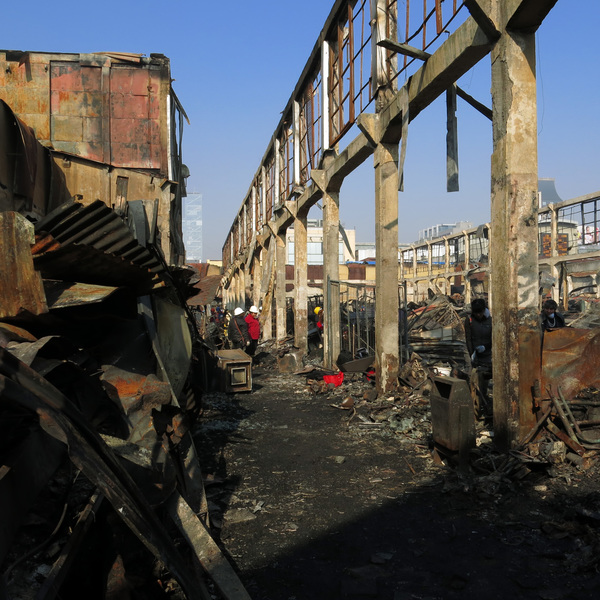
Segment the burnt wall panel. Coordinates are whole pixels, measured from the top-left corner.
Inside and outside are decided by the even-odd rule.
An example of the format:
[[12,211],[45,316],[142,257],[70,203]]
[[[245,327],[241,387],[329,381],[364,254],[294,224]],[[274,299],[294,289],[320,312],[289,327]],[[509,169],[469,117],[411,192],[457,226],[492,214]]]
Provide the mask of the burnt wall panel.
[[111,163],[126,167],[152,169],[160,169],[160,117],[158,96],[159,90],[159,78],[149,70],[132,69],[120,67],[111,70],[110,78],[111,96],[110,104],[111,116]]

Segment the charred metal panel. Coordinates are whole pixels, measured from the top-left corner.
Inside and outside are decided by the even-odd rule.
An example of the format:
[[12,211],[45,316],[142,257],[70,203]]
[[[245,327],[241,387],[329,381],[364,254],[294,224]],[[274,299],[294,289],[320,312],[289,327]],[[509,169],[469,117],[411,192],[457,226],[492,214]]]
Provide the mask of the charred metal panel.
[[35,216],[43,215],[47,210],[50,194],[50,181],[53,180],[53,187],[59,195],[62,189],[62,179],[58,171],[51,162],[49,152],[36,139],[33,130],[20,120],[6,103],[0,99],[0,210],[12,210]]
[[589,388],[600,387],[600,373],[597,366],[600,362],[600,329],[580,329],[568,327],[544,333],[542,356],[542,393],[544,398],[550,398],[549,389],[553,389],[555,394],[559,388],[566,398],[571,398],[584,389]]
[[[78,195],[78,201],[85,205],[99,199],[123,215],[127,213],[127,199],[143,199],[151,231],[158,230],[157,237],[167,263],[171,265],[183,265],[185,253],[181,228],[179,202],[177,198],[177,184],[145,172],[116,168],[108,168],[104,163],[96,162],[64,153],[53,153],[54,164],[61,170],[66,185],[71,192],[70,196]],[[63,198],[63,203],[69,198]]]
[[192,343],[190,328],[186,319],[186,313],[182,307],[155,297],[154,302],[155,322],[157,331],[156,348],[159,353],[166,378],[170,383],[176,398],[180,395],[188,375],[191,363]]

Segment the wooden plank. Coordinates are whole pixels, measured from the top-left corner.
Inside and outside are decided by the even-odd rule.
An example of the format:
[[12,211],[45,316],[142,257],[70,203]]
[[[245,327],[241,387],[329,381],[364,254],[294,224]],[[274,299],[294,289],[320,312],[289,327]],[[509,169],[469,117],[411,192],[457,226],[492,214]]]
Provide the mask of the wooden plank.
[[252,600],[232,567],[222,554],[219,548],[206,528],[187,503],[178,493],[174,493],[168,503],[168,509],[171,517],[195,552],[198,560],[226,600]]
[[19,213],[10,211],[0,212],[0,272],[2,276],[2,285],[0,289],[0,318],[14,317],[26,312],[36,315],[47,313],[48,311],[41,275],[34,267],[31,248],[34,243],[34,228],[32,223]]

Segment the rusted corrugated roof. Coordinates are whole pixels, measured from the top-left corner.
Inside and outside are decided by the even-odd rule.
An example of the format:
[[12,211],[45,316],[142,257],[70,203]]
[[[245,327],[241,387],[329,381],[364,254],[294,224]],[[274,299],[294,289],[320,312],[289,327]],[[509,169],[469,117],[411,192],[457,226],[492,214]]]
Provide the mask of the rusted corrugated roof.
[[124,221],[111,209],[102,202],[98,200],[86,206],[74,201],[62,205],[50,213],[35,225],[36,243],[32,250],[35,264],[45,278],[115,286],[126,285],[151,289],[163,285],[164,267],[156,257],[145,247],[139,244]]
[[221,275],[212,275],[204,278],[197,284],[193,287],[199,292],[197,294],[187,300],[187,304],[190,306],[202,306],[210,304],[215,299],[220,285],[221,279]]

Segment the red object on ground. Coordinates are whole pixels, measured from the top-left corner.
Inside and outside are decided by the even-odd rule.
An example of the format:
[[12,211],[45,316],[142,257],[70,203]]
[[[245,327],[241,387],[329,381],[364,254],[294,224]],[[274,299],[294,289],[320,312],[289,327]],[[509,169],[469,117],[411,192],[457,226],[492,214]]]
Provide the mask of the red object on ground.
[[337,387],[342,384],[344,377],[344,372],[340,372],[334,375],[325,375],[324,374],[323,379],[327,384],[332,383]]

